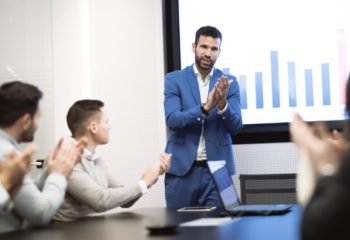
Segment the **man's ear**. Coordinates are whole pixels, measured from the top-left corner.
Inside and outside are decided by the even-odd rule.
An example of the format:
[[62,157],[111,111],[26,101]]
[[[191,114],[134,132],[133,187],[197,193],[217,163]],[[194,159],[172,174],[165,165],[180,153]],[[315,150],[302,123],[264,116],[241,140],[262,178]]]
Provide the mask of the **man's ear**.
[[30,114],[28,113],[27,113],[23,115],[19,120],[23,130],[26,130],[31,126],[32,122],[32,118]]
[[194,43],[192,43],[192,52],[195,53],[196,51],[195,52],[196,48],[196,44]]
[[96,134],[98,129],[97,123],[94,121],[93,121],[89,123],[89,127],[88,127],[91,133]]

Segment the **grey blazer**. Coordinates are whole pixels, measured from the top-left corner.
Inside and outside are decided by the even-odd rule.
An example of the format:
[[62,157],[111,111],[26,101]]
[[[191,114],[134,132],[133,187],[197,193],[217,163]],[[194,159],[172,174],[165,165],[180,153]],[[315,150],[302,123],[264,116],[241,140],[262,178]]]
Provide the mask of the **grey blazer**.
[[54,217],[54,220],[59,221],[71,221],[85,216],[91,213],[101,212],[109,210],[120,206],[125,207],[129,207],[135,203],[142,195],[142,190],[138,183],[128,186],[124,186],[119,183],[114,178],[110,176],[102,159],[100,158],[93,161],[86,158],[85,154],[82,158],[80,163],[75,166],[72,173],[68,179],[68,185],[65,199],[63,204]]

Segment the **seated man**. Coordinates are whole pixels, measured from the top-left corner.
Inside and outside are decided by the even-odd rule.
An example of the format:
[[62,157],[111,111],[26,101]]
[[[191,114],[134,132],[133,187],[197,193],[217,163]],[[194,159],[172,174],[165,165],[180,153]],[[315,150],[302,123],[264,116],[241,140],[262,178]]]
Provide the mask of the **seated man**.
[[[9,211],[1,214],[0,219],[0,232],[6,232],[24,228],[33,225],[47,225],[50,221],[64,200],[65,191],[67,186],[67,178],[71,172],[74,166],[80,159],[81,153],[85,145],[84,139],[76,143],[65,143],[61,140],[53,152],[48,158],[47,169],[34,181],[29,174],[25,175],[17,193],[13,199],[14,207],[13,211]],[[4,161],[13,152],[20,153],[21,149],[19,144],[23,142],[31,142],[37,129],[41,115],[41,104],[42,92],[36,87],[27,83],[16,81],[5,83],[0,87],[0,162]]]
[[165,153],[161,155],[161,161],[148,168],[141,177],[139,181],[127,186],[122,185],[109,174],[103,160],[95,152],[97,146],[109,143],[109,130],[108,119],[104,108],[104,103],[98,100],[81,100],[74,103],[69,110],[67,116],[67,122],[73,138],[78,141],[82,138],[87,138],[87,145],[85,149],[80,163],[74,169],[68,180],[68,187],[64,203],[55,216],[53,220],[60,221],[71,221],[87,215],[91,213],[106,211],[120,206],[125,207],[129,207],[139,198],[156,182],[159,175],[165,172],[169,168],[171,155]]

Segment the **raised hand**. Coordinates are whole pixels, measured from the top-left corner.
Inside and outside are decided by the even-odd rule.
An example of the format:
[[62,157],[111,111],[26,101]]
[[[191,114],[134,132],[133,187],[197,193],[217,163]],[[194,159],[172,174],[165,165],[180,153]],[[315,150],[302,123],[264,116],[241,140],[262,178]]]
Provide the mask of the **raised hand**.
[[160,164],[159,175],[161,175],[168,171],[171,165],[171,160],[172,156],[171,152],[170,154],[166,153],[162,153],[161,155],[160,153]]
[[208,96],[207,102],[203,105],[204,109],[208,112],[214,107],[217,105],[216,94],[216,90],[214,87],[210,92]]
[[217,107],[221,110],[226,106],[227,100],[227,93],[230,85],[233,81],[234,80],[230,80],[225,76],[221,76],[216,83],[214,89],[215,87],[215,96],[217,104]]
[[310,161],[314,171],[318,174],[331,174],[335,173],[338,169],[343,155],[345,151],[346,146],[346,142],[339,133],[335,132],[332,134],[327,130],[324,124],[319,123],[312,127],[308,126],[302,119],[297,113],[290,125],[290,131],[292,138],[293,142],[298,146],[300,151],[307,156]]
[[152,186],[158,179],[159,174],[160,170],[160,163],[155,163],[146,169],[141,178],[146,184],[148,188]]
[[62,138],[60,140],[55,148],[54,152],[49,154],[48,161],[48,171],[51,173],[56,172],[68,177],[76,164],[81,160],[81,155],[83,150],[86,145],[86,141],[84,138],[76,142],[71,141],[63,142]]
[[0,164],[0,182],[3,186],[8,192],[11,198],[13,198],[22,184],[23,178],[25,174],[29,172],[32,158],[37,148],[35,144],[30,144],[20,155],[13,152],[6,156],[6,157]]

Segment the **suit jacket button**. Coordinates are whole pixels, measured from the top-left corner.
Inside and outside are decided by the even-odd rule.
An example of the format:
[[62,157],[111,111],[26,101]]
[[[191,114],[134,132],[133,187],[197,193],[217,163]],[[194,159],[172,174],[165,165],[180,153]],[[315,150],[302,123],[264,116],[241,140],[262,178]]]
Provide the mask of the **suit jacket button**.
[[201,118],[197,118],[197,121],[201,121]]

